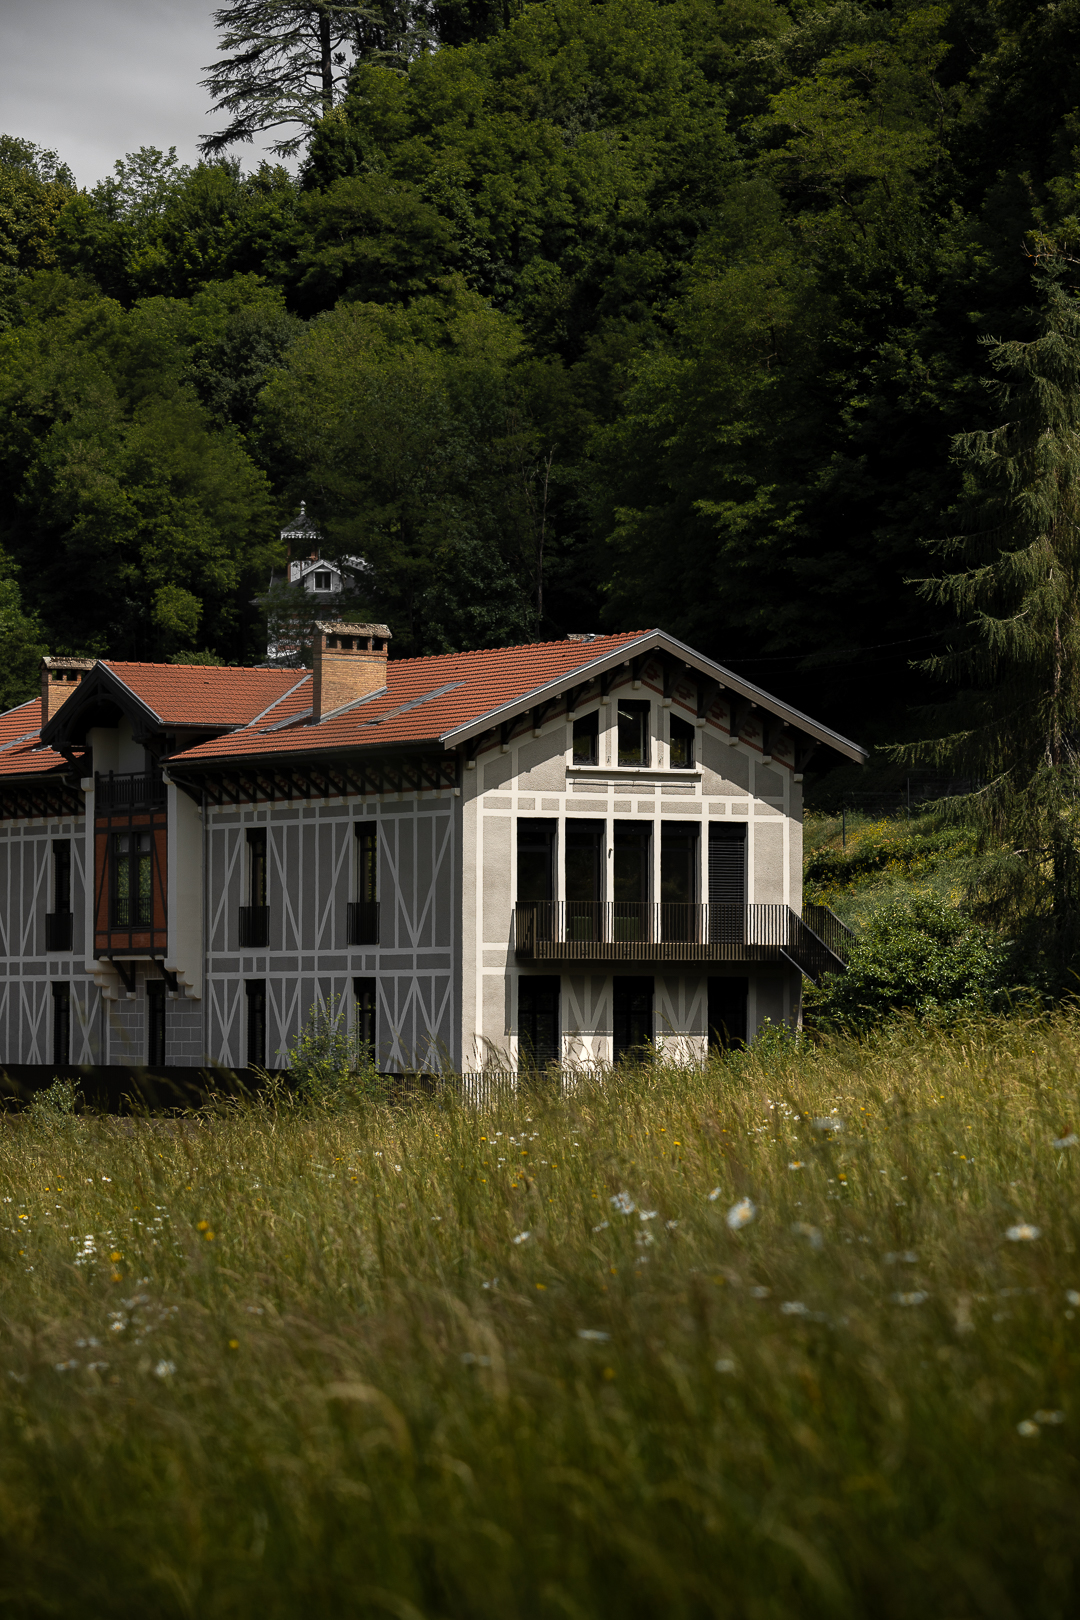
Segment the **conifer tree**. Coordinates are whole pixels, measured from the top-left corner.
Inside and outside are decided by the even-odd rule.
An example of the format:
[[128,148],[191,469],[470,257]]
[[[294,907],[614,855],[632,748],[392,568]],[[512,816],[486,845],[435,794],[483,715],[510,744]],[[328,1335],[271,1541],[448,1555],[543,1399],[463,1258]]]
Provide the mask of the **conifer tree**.
[[951,808],[979,830],[984,851],[999,852],[983,866],[977,894],[988,911],[1006,923],[1031,922],[1059,980],[1080,949],[1080,445],[1080,302],[1064,284],[1066,262],[1055,252],[1037,270],[1036,334],[1030,341],[985,339],[994,376],[987,384],[1001,414],[997,427],[960,435],[953,442],[954,457],[965,470],[962,531],[933,545],[954,567],[919,585],[925,597],[958,613],[963,627],[952,648],[921,666],[957,689],[955,698],[932,713],[936,735],[908,747],[906,755],[976,780],[977,785]]
[[201,82],[214,98],[213,111],[225,111],[231,119],[225,128],[200,139],[203,154],[216,154],[230,145],[270,129],[299,124],[300,132],[276,140],[272,149],[281,156],[295,153],[320,118],[328,115],[343,93],[358,61],[404,61],[428,42],[421,7],[410,0],[374,0],[368,5],[341,3],[336,0],[230,0],[213,13],[225,55],[206,70],[209,76]]

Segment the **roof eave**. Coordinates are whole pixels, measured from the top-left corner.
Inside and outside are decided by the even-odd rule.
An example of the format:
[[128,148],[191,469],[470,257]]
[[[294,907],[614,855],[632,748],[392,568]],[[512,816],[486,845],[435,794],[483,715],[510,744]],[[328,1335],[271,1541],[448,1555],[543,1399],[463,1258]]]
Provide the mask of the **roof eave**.
[[449,749],[474,738],[501,722],[561,692],[565,687],[591,680],[629,661],[632,657],[649,648],[662,648],[737,695],[746,699],[859,764],[865,763],[869,756],[868,750],[771,695],[723,666],[705,657],[666,632],[653,630],[586,664],[582,664],[522,696],[489,711],[484,715],[440,735],[439,740]]
[[65,709],[72,700],[78,700],[66,717],[69,722],[102,685],[114,688],[109,695],[134,709],[145,727],[152,729],[162,729],[165,723],[109,666],[106,661],[100,659],[41,730],[40,735],[42,744],[53,747],[53,738],[60,734]]
[[243,754],[218,755],[201,758],[188,758],[183,755],[169,757],[163,763],[170,775],[187,770],[208,770],[237,766],[246,766],[251,768],[293,765],[317,757],[336,757],[383,754],[405,755],[439,746],[441,740],[437,735],[396,742],[382,742],[360,743],[354,740],[339,744],[284,751],[272,750],[258,750]]

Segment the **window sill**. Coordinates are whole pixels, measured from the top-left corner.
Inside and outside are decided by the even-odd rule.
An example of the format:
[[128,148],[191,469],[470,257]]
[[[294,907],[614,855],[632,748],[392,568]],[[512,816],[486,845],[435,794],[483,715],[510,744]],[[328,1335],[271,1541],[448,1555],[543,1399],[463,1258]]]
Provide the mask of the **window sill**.
[[567,776],[584,779],[600,779],[614,777],[622,781],[679,782],[690,784],[701,781],[702,771],[701,767],[683,768],[634,767],[624,766],[594,766],[568,765]]

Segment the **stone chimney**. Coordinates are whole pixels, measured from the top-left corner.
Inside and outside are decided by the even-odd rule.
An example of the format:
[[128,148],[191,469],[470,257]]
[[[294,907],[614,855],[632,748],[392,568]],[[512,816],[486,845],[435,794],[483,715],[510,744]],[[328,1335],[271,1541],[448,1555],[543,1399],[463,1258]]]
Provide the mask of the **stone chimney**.
[[392,636],[387,626],[378,624],[356,624],[336,622],[317,622],[315,628],[313,686],[313,718],[317,723],[326,715],[387,687],[388,643]]
[[68,657],[46,657],[42,659],[41,674],[42,727],[48,722],[81,682],[85,674],[95,667],[95,659]]

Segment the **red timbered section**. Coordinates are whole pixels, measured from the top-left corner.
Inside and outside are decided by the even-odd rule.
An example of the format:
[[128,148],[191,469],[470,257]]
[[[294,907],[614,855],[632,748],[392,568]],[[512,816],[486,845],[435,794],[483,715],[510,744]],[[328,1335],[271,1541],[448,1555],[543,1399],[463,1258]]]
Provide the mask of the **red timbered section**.
[[[165,808],[115,805],[95,817],[94,916],[94,955],[99,958],[132,957],[165,957],[168,953],[167,880],[167,812]],[[109,802],[110,794],[99,790],[99,797]]]

